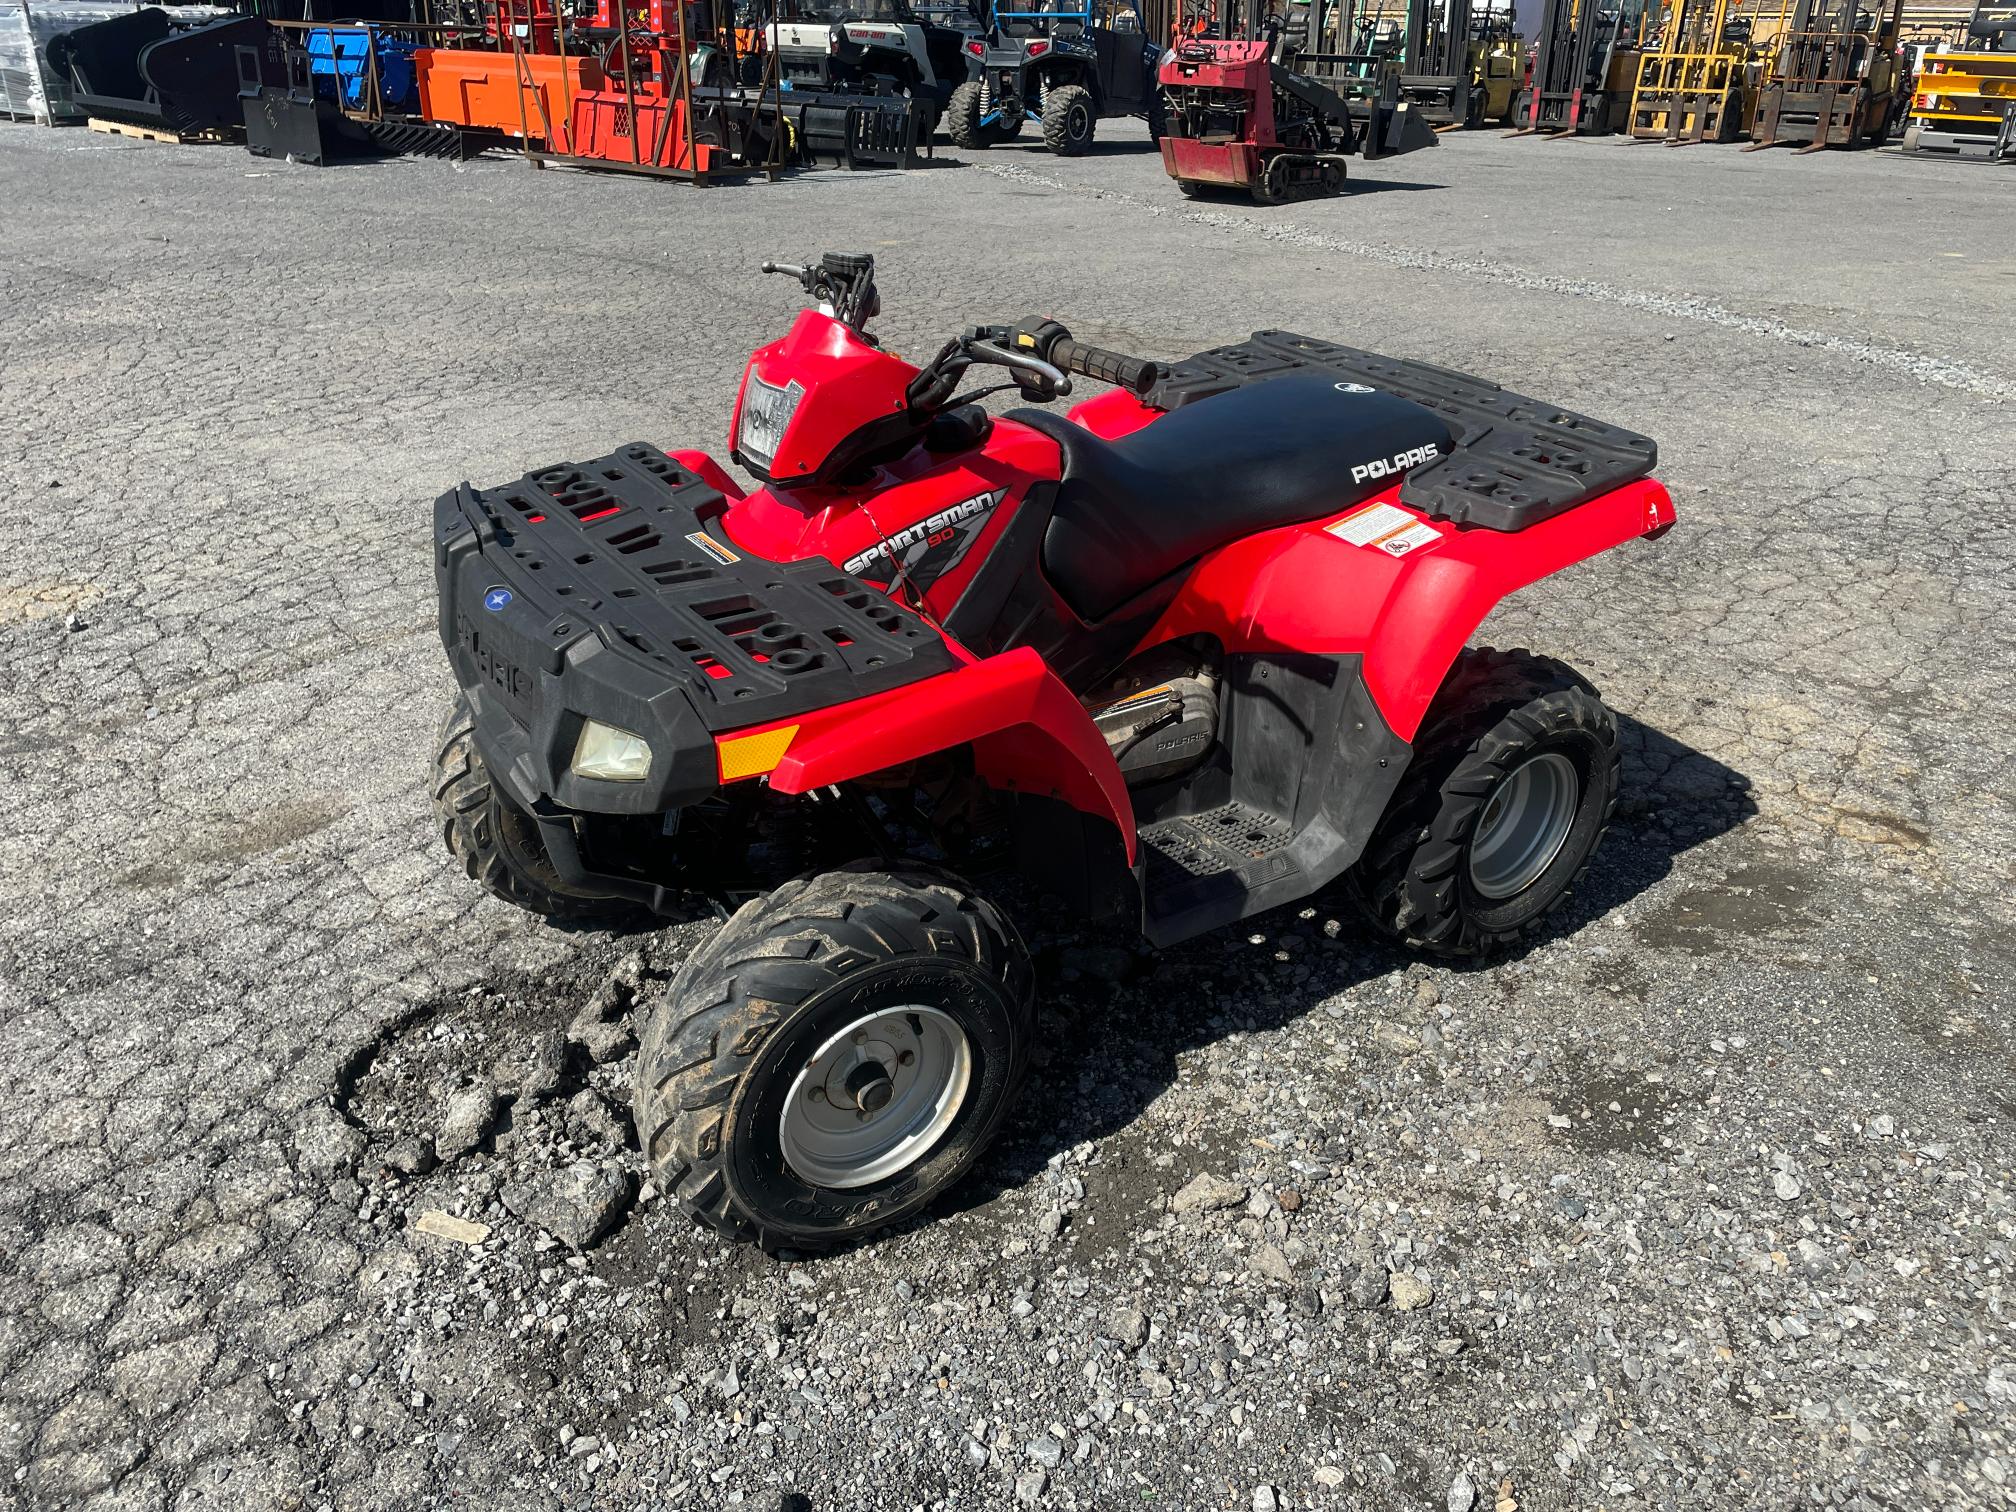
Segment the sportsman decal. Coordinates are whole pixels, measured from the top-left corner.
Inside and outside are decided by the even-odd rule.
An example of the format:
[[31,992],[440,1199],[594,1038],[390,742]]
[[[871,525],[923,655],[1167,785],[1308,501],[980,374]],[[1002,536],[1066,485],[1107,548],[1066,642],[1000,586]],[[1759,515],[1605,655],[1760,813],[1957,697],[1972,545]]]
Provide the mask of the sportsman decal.
[[990,515],[1005,497],[1006,489],[993,491],[957,503],[895,533],[842,563],[844,570],[884,587],[900,577],[919,591],[925,590],[960,563],[983,531]]

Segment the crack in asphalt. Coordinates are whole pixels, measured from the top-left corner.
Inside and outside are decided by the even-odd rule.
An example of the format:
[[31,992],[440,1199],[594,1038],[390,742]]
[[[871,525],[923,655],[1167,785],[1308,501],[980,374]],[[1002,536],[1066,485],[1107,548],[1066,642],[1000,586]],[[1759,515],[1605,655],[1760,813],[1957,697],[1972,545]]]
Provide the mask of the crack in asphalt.
[[1185,221],[1255,239],[1373,260],[1392,267],[1448,274],[1469,279],[1610,304],[1666,318],[1681,319],[1797,347],[1821,349],[1900,377],[1997,400],[2016,399],[2016,380],[1966,364],[1920,355],[1899,347],[1849,338],[1790,324],[1772,317],[1738,310],[1708,298],[1662,294],[1574,276],[1538,273],[1499,261],[1335,237],[1292,222],[1256,220],[1219,211],[1169,205],[1125,192],[1068,183],[1015,166],[975,161],[968,166],[1009,182],[1115,203],[1159,217],[1175,216]]

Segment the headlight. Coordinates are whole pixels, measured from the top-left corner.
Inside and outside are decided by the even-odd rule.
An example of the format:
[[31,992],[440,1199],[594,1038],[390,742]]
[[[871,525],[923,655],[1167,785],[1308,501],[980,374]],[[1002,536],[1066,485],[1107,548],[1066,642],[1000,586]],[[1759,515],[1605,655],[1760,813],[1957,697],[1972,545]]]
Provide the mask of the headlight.
[[805,392],[800,382],[792,381],[781,387],[766,384],[752,371],[745,386],[737,445],[746,463],[767,474]]
[[642,738],[627,731],[589,719],[583,724],[571,765],[574,773],[581,776],[614,781],[642,781],[648,776],[651,760],[650,748]]

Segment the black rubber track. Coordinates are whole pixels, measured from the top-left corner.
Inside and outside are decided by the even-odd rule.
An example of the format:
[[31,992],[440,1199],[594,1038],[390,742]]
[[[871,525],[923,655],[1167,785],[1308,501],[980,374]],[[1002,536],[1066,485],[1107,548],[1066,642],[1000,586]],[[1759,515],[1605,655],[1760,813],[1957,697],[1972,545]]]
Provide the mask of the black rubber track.
[[[913,1214],[969,1168],[997,1130],[1026,1073],[1033,1032],[1033,973],[1026,950],[1007,919],[954,878],[930,868],[899,863],[861,862],[791,882],[743,906],[708,944],[689,959],[643,1028],[633,1109],[645,1156],[659,1185],[694,1218],[725,1235],[764,1247],[815,1251],[867,1235]],[[845,1194],[833,1194],[834,1210],[809,1227],[754,1211],[737,1197],[730,1176],[729,1124],[742,1098],[759,1099],[764,1089],[742,1084],[768,1041],[792,1032],[803,1011],[879,967],[929,961],[986,978],[1006,996],[1011,1030],[987,1089],[975,1084],[975,1108],[923,1163],[929,1177],[882,1205],[869,1221],[846,1223],[839,1218]]]
[[546,861],[533,821],[497,791],[473,742],[473,721],[466,700],[458,694],[437,734],[432,791],[435,816],[447,849],[461,863],[466,875],[506,902],[557,921],[573,923],[625,923],[641,916],[641,910],[624,900],[578,896],[562,889]]
[[[1547,918],[1574,892],[1608,825],[1616,802],[1618,755],[1616,722],[1592,685],[1565,664],[1524,651],[1477,648],[1461,655],[1423,720],[1408,769],[1349,879],[1349,890],[1376,927],[1410,945],[1448,956],[1476,956],[1542,932]],[[1561,749],[1575,759],[1583,779],[1581,805],[1561,861],[1509,904],[1485,906],[1469,893],[1465,878],[1468,844],[1479,814],[1496,784],[1522,761],[1544,749]],[[1498,923],[1492,916],[1524,915]]]

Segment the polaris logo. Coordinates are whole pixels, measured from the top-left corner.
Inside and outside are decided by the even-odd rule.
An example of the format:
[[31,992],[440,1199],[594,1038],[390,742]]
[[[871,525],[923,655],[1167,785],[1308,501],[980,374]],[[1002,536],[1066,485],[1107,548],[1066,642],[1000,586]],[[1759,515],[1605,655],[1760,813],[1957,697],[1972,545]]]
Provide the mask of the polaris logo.
[[1433,442],[1409,449],[1389,458],[1356,465],[1352,468],[1351,476],[1353,483],[1383,478],[1404,472],[1422,463],[1434,460],[1441,455],[1439,446]]
[[992,511],[1003,499],[1007,490],[997,490],[957,503],[899,531],[874,546],[846,560],[842,565],[847,573],[859,575],[881,563],[895,566],[898,570],[913,569],[922,566],[925,556],[937,549],[950,557],[939,570],[954,564],[972,542],[964,526]]

